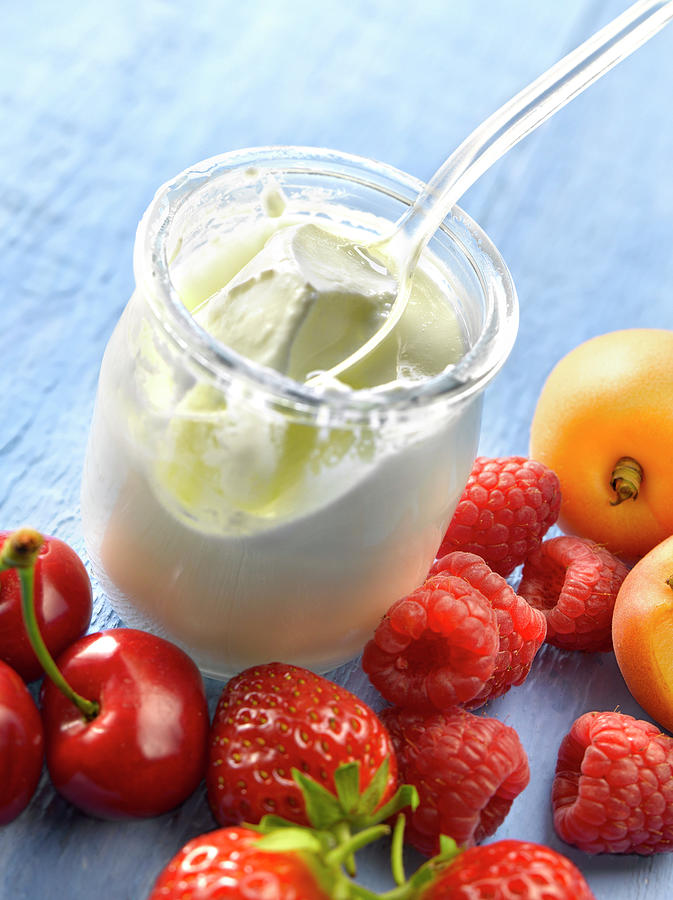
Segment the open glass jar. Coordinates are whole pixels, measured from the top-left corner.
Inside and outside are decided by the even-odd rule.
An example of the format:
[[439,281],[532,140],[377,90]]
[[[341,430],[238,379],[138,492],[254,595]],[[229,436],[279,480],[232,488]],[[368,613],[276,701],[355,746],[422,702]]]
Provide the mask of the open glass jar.
[[291,214],[362,230],[364,241],[397,219],[420,191],[420,182],[392,168],[363,158],[312,148],[272,147],[233,152],[202,162],[159,190],[139,225],[134,254],[136,289],[111,338],[103,360],[82,485],[82,516],[87,547],[96,573],[115,610],[128,625],[154,631],[185,647],[206,674],[224,678],[254,663],[279,659],[325,672],[358,654],[388,606],[423,581],[470,471],[477,450],[483,389],[507,357],[517,330],[517,296],[504,262],[485,234],[457,207],[432,239],[426,251],[457,324],[462,350],[456,362],[427,378],[382,389],[320,391],[235,353],[199,326],[191,311],[217,285],[222,285],[257,251],[249,235],[262,233],[280,195]]

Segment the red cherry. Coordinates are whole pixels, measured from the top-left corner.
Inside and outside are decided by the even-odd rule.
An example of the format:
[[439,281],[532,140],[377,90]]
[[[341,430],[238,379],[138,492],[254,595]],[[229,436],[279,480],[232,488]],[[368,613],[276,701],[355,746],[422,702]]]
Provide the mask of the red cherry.
[[7,824],[22,812],[32,797],[40,777],[43,760],[43,734],[42,723],[36,706],[22,679],[10,666],[0,661],[0,825]]
[[209,717],[202,677],[194,662],[180,649],[166,640],[139,630],[118,628],[85,636],[69,647],[58,661],[58,668],[73,690],[97,704],[98,712],[89,719],[47,678],[41,690],[47,764],[53,785],[68,801],[90,815],[110,819],[156,816],[178,806],[196,789],[205,771]]
[[[86,569],[77,555],[65,542],[53,537],[46,537],[36,560],[34,597],[37,619],[41,635],[52,655],[56,656],[87,630],[92,616],[92,589]],[[9,664],[27,683],[43,676],[43,670],[29,642],[22,617],[20,583],[16,570],[10,569],[0,573],[0,659]],[[0,531],[0,549],[10,533]]]

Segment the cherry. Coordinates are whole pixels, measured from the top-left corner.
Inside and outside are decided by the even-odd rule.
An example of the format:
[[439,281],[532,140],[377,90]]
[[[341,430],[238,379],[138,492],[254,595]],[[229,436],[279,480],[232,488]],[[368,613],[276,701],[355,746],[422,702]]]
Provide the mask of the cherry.
[[[53,537],[45,537],[36,560],[34,596],[38,626],[49,652],[55,657],[88,629],[92,614],[92,589],[86,570],[76,553],[65,542]],[[27,683],[43,676],[43,669],[32,648],[25,629],[21,609],[21,594],[19,577],[16,571],[9,569],[0,573],[0,659],[10,665]],[[0,532],[0,550],[9,536],[9,532]]]
[[46,680],[41,693],[48,771],[55,788],[72,804],[90,815],[108,819],[159,815],[179,805],[196,789],[205,771],[209,719],[202,678],[195,664],[182,650],[165,640],[140,630],[119,628],[84,636],[58,658],[61,675],[75,691],[95,700],[90,714],[84,713],[51,682]]
[[159,637],[138,630],[121,628],[87,635],[68,647],[55,664],[40,635],[33,600],[34,564],[42,539],[38,533],[24,528],[10,536],[0,552],[0,568],[15,567],[21,584],[23,616],[30,642],[47,675],[42,688],[42,707],[47,767],[55,788],[71,803],[90,815],[110,819],[144,817],[164,813],[183,802],[196,788],[205,771],[209,716],[202,677],[194,662],[177,646]]
[[0,825],[6,824],[18,816],[28,804],[35,790],[41,774],[43,759],[43,727],[37,708],[21,677],[8,665],[0,661]]

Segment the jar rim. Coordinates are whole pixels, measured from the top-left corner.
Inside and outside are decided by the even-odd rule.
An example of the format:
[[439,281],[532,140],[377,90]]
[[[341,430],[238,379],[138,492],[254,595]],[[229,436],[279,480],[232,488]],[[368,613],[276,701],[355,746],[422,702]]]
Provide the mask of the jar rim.
[[483,390],[508,358],[518,330],[518,301],[512,278],[502,257],[484,231],[457,205],[439,226],[461,250],[476,273],[485,296],[485,314],[475,341],[458,361],[435,376],[388,389],[326,390],[304,384],[236,353],[201,327],[185,306],[171,278],[168,249],[171,224],[187,199],[209,182],[252,167],[273,172],[313,172],[355,179],[377,190],[383,190],[379,182],[385,182],[405,192],[394,196],[408,206],[424,186],[420,180],[394,167],[365,157],[319,147],[276,145],[229,151],[194,164],[161,186],[139,222],[134,251],[134,267],[137,286],[145,293],[164,334],[217,382],[229,383],[238,378],[254,391],[263,391],[267,402],[291,408],[314,419],[327,413],[330,422],[354,423],[390,413],[407,414],[439,403],[452,406]]

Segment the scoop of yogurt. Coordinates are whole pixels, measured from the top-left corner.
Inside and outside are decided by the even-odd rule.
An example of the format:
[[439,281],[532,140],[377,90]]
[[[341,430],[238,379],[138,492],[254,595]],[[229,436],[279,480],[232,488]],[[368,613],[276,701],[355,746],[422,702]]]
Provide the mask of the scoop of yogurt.
[[397,295],[398,283],[384,265],[379,265],[359,251],[351,240],[313,224],[301,224],[281,228],[272,235],[261,250],[220,290],[207,299],[195,313],[196,320],[219,341],[243,356],[303,383],[316,372],[326,371],[349,356],[381,327]]
[[[307,221],[287,213],[259,220],[248,230],[241,228],[224,253],[218,242],[206,247],[198,258],[176,266],[173,276],[179,292],[198,323],[217,340],[253,362],[269,367],[301,383],[311,382],[356,351],[383,326],[398,293],[398,284],[391,260],[375,260],[358,249],[367,233],[359,228],[336,226],[321,219]],[[322,386],[359,390],[396,387],[437,375],[463,355],[464,342],[442,269],[434,267],[429,255],[415,273],[407,306],[395,329],[365,358],[335,379],[320,379]]]

